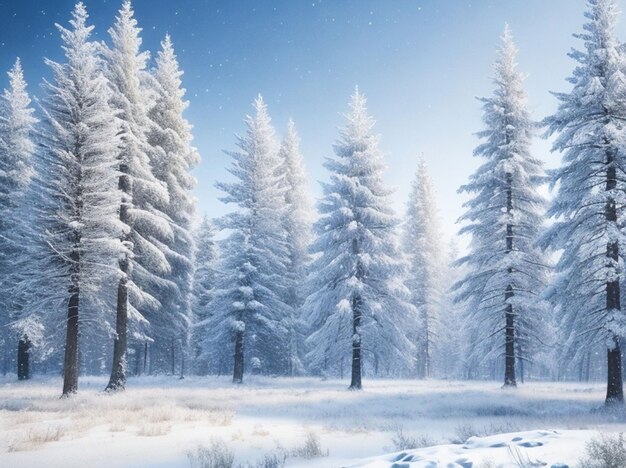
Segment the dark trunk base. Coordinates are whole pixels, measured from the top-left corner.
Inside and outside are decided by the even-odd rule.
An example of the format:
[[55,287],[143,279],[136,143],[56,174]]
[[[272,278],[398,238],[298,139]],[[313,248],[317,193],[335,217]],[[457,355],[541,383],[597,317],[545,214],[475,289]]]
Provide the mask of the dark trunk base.
[[612,349],[607,350],[607,392],[605,402],[605,406],[623,405],[624,401],[622,375],[621,351],[620,346],[620,341],[619,337],[614,337],[615,347]]
[[[116,337],[114,343],[114,348],[112,369],[110,379],[104,392],[116,392],[125,390],[126,380],[126,375],[127,333],[128,311],[128,291],[127,280],[124,278],[120,280],[118,287],[117,305],[116,326]],[[127,271],[123,267],[122,271]]]
[[237,384],[241,384],[243,382],[244,366],[244,335],[243,331],[237,331],[235,337],[235,349],[234,360],[233,379],[233,383]]
[[62,396],[66,397],[76,393],[78,390],[78,321],[79,295],[79,289],[75,287],[70,297],[68,308],[66,338],[66,345],[64,359],[64,379]]
[[18,341],[17,364],[17,374],[18,380],[28,380],[30,377],[30,354],[31,344],[27,337],[23,337]]

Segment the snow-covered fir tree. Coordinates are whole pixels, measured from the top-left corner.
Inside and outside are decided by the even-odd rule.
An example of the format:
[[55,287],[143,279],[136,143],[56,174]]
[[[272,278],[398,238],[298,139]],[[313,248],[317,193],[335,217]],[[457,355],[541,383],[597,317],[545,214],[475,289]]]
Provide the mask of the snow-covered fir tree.
[[29,379],[29,355],[34,338],[29,336],[30,320],[21,313],[23,309],[18,300],[19,295],[14,287],[20,276],[25,246],[28,242],[26,234],[28,216],[25,212],[25,193],[33,175],[33,155],[35,151],[34,134],[35,119],[20,60],[18,58],[12,69],[8,72],[9,86],[0,97],[0,275],[3,279],[0,283],[0,348],[4,352],[3,366],[6,375],[17,345],[17,367],[18,379]]
[[467,210],[460,220],[467,223],[459,232],[472,234],[468,255],[460,259],[460,263],[467,266],[467,274],[458,284],[458,301],[468,301],[468,326],[473,328],[469,333],[473,341],[473,352],[484,361],[504,358],[504,386],[516,386],[516,361],[521,350],[527,360],[529,351],[539,337],[542,311],[540,298],[545,286],[547,268],[540,252],[535,246],[542,224],[544,201],[537,191],[543,180],[542,163],[531,154],[530,147],[535,126],[527,110],[527,99],[523,86],[523,77],[516,67],[517,50],[507,25],[502,38],[502,42],[495,65],[494,93],[491,97],[482,99],[485,129],[477,134],[483,141],[476,149],[474,155],[484,159],[483,163],[459,191],[471,194],[471,199],[464,204]]
[[155,244],[162,250],[170,266],[170,270],[166,277],[176,287],[172,288],[159,287],[153,294],[160,304],[158,315],[151,320],[152,332],[161,342],[164,340],[175,349],[170,350],[170,355],[179,349],[182,374],[184,358],[188,349],[188,337],[191,320],[191,292],[193,269],[193,237],[191,227],[195,206],[195,201],[192,192],[195,185],[195,178],[189,172],[199,161],[198,153],[191,144],[192,137],[191,126],[183,115],[189,103],[184,100],[185,91],[182,87],[181,78],[183,73],[179,67],[170,36],[168,34],[161,44],[162,48],[157,55],[154,73],[154,104],[149,113],[149,117],[154,124],[148,134],[148,142],[151,147],[151,157],[153,172],[157,178],[165,184],[169,195],[168,203],[158,207],[167,217],[171,226],[171,236],[155,240]]
[[452,239],[449,243],[445,252],[442,256],[443,265],[441,277],[442,287],[439,308],[438,326],[435,344],[432,354],[433,370],[438,377],[446,379],[463,378],[465,370],[469,363],[466,357],[465,349],[468,339],[466,331],[466,312],[463,304],[456,304],[451,290],[452,285],[461,279],[464,270],[456,264],[460,255],[456,240]]
[[42,156],[46,161],[41,167],[45,172],[41,175],[53,204],[45,214],[46,240],[53,258],[49,262],[57,268],[46,269],[46,273],[57,277],[59,290],[65,295],[67,316],[64,322],[66,330],[63,395],[77,392],[78,374],[78,348],[79,324],[87,322],[81,312],[88,308],[98,311],[98,315],[89,320],[109,320],[105,310],[111,310],[107,292],[121,277],[116,260],[127,252],[120,239],[124,229],[118,214],[121,192],[118,188],[119,171],[118,167],[119,123],[109,103],[111,92],[104,74],[99,44],[89,40],[94,26],[87,26],[87,11],[82,3],[78,3],[73,11],[70,30],[59,26],[66,60],[63,64],[46,60],[53,74],[53,81],[44,83],[45,96],[43,103]]
[[411,294],[411,302],[418,311],[414,340],[416,347],[416,368],[418,378],[428,378],[432,372],[432,357],[436,341],[443,287],[443,274],[446,268],[446,261],[444,256],[435,197],[431,181],[425,161],[421,158],[407,205],[406,219],[403,232],[403,249],[408,263],[406,284]]
[[234,348],[233,381],[241,384],[245,366],[250,367],[253,361],[260,365],[262,370],[269,373],[286,373],[288,366],[289,352],[286,319],[293,315],[293,309],[282,300],[286,294],[286,274],[288,262],[288,250],[282,220],[285,209],[285,197],[279,169],[280,163],[274,130],[263,99],[260,95],[254,102],[255,114],[246,119],[247,130],[245,135],[238,138],[239,151],[226,153],[234,160],[229,172],[236,178],[236,182],[216,184],[226,195],[220,199],[225,203],[237,205],[237,209],[219,220],[219,226],[230,231],[229,236],[221,243],[219,276],[210,309],[208,328],[212,332],[207,338],[208,351],[227,347]]
[[339,367],[344,356],[351,355],[351,389],[360,389],[362,385],[362,368],[367,361],[375,372],[381,367],[408,367],[415,350],[406,335],[411,315],[415,314],[415,309],[407,302],[408,292],[402,282],[403,267],[394,233],[397,222],[391,206],[390,196],[392,192],[383,182],[384,163],[378,137],[372,133],[374,121],[367,112],[365,97],[357,90],[351,99],[347,122],[334,146],[335,157],[327,159],[325,166],[330,172],[330,182],[322,184],[324,196],[319,203],[320,218],[315,225],[316,238],[311,249],[318,255],[311,267],[310,292],[304,307],[312,332],[307,341],[311,348],[308,357],[313,368],[324,371],[331,365]]
[[147,136],[155,124],[150,120],[148,113],[152,104],[152,92],[149,86],[150,77],[146,68],[149,54],[141,49],[140,29],[137,24],[130,1],[125,0],[109,32],[112,44],[111,48],[104,49],[107,62],[107,75],[113,90],[112,102],[121,122],[120,138],[121,142],[118,158],[120,175],[119,185],[123,193],[121,204],[118,208],[120,220],[127,226],[122,239],[129,252],[118,261],[123,274],[118,284],[116,325],[111,376],[107,389],[114,391],[125,387],[126,377],[129,317],[133,319],[131,326],[146,319],[157,322],[165,312],[154,297],[154,292],[158,290],[176,291],[176,285],[165,278],[172,271],[159,239],[172,239],[174,235],[171,222],[161,208],[169,203],[169,196],[166,185],[155,177],[150,163],[151,151]]
[[[205,213],[195,233],[195,244],[194,267],[192,299],[192,315],[194,324],[201,323],[206,324],[210,317],[209,313],[217,276],[217,247],[215,239],[215,229],[210,219]],[[206,338],[212,331],[203,326],[195,326],[192,333],[192,349],[195,362],[196,371],[201,374],[207,374],[211,366],[215,364],[215,359],[205,353],[202,344]]]
[[558,276],[549,290],[549,298],[554,302],[565,341],[564,352],[572,362],[577,361],[595,345],[603,344],[607,351],[607,385],[606,404],[623,403],[622,372],[620,338],[625,332],[626,318],[622,310],[621,295],[625,241],[624,234],[626,157],[624,153],[626,108],[625,65],[623,49],[614,32],[618,11],[614,0],[589,0],[584,32],[575,36],[585,42],[583,49],[573,51],[570,55],[577,63],[569,82],[573,85],[569,92],[555,94],[560,102],[558,111],[546,120],[549,135],[557,135],[552,150],[563,152],[562,166],[551,173],[551,185],[559,187],[548,213],[556,221],[543,237],[543,244],[562,252],[557,265]]
[[293,121],[289,120],[286,134],[282,142],[279,154],[281,164],[280,171],[285,189],[286,209],[283,216],[283,223],[286,234],[288,257],[287,274],[285,279],[287,289],[284,301],[292,308],[294,315],[287,318],[287,325],[290,335],[290,341],[289,375],[303,374],[305,370],[302,363],[303,355],[303,341],[306,330],[306,326],[301,319],[300,312],[305,298],[304,283],[302,279],[306,277],[308,265],[310,261],[309,248],[312,239],[311,224],[311,205],[308,193],[306,173],[303,157],[300,153],[299,146],[300,141]]

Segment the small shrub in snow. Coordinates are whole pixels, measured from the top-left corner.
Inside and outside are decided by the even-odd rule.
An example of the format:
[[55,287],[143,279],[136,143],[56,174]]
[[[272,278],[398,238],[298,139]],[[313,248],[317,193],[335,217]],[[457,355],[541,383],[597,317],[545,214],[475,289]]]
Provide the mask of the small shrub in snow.
[[413,436],[404,432],[403,426],[399,425],[394,428],[394,433],[392,437],[392,447],[387,451],[400,451],[410,449],[415,449],[437,445],[436,441],[426,435]]
[[262,459],[257,462],[254,468],[283,468],[285,465],[287,457],[286,453],[283,451],[276,451],[264,455]]
[[621,468],[626,467],[626,440],[622,432],[617,435],[602,433],[597,437],[593,438],[586,444],[586,451],[583,457],[579,462],[580,468]]
[[200,445],[195,450],[188,453],[188,458],[192,468],[233,468],[235,456],[233,451],[220,439],[213,439],[209,445]]
[[23,435],[19,436],[11,442],[9,444],[7,450],[9,452],[28,451],[46,443],[60,440],[65,433],[65,429],[63,427],[55,426],[49,426],[44,429],[38,430],[33,429],[23,433]]
[[455,436],[452,440],[453,443],[462,444],[466,442],[471,437],[484,437],[493,435],[520,431],[520,426],[512,421],[503,421],[500,423],[492,423],[479,427],[469,422],[464,422],[457,425],[455,429]]
[[292,450],[292,456],[297,457],[308,459],[317,458],[325,456],[328,456],[329,452],[328,451],[324,452],[321,446],[321,443],[318,435],[313,432],[308,432],[303,445]]
[[538,460],[532,460],[528,454],[519,447],[513,445],[509,445],[508,448],[510,458],[513,460],[517,467],[522,468],[530,468],[541,467],[546,465],[546,463]]

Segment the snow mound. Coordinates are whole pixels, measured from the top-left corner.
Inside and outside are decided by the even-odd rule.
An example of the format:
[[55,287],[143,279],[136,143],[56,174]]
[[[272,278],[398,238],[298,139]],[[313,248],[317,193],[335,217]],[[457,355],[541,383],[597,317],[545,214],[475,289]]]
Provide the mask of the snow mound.
[[481,466],[492,466],[500,468],[516,468],[520,466],[526,466],[554,468],[574,468],[582,455],[588,440],[598,434],[594,431],[570,431],[536,430],[532,431],[502,434],[484,437],[472,437],[462,444],[441,445],[397,452],[379,457],[369,458],[351,466],[351,468],[477,468]]

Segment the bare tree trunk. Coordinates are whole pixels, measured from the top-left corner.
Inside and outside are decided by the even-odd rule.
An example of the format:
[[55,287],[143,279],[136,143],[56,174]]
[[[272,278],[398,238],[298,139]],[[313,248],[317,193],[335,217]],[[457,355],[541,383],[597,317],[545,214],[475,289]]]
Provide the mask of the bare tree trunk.
[[145,374],[147,370],[147,366],[148,350],[148,343],[147,340],[144,344],[143,364],[143,374]]
[[172,337],[170,350],[171,372],[172,375],[175,375],[175,339],[173,338]]
[[[353,324],[352,349],[351,382],[349,389],[353,390],[358,390],[362,389],[362,343],[360,330],[362,315],[361,299],[360,296],[355,296],[352,301]],[[358,241],[353,238],[352,245],[352,253],[357,256],[360,252]],[[362,265],[357,261],[356,276],[359,278],[363,277]]]
[[179,379],[184,379],[185,367],[185,351],[184,340],[181,340],[181,358],[180,375]]
[[3,375],[6,376],[9,370],[10,364],[9,365],[10,357],[9,357],[11,353],[10,348],[9,340],[8,336],[6,337],[5,338],[4,354],[3,365]]
[[235,334],[235,343],[234,362],[233,379],[233,383],[240,384],[243,382],[244,366],[244,330],[237,330]]
[[[504,387],[516,387],[515,354],[515,324],[513,306],[510,302],[514,295],[513,287],[510,283],[506,288],[505,297],[506,308],[505,311],[505,364]],[[506,173],[507,193],[507,214],[511,216],[513,211],[512,192],[512,174]],[[509,223],[506,227],[506,254],[513,252],[513,225]],[[510,267],[507,272],[510,274],[514,271]]]
[[30,378],[30,355],[31,343],[27,336],[24,336],[19,339],[18,343],[17,358],[17,374],[18,380],[26,380]]
[[[130,254],[126,254],[119,262],[119,266],[122,276],[119,281],[117,295],[116,326],[116,334],[114,342],[114,347],[112,367],[110,379],[105,391],[117,391],[124,390],[126,385],[127,347],[128,307],[128,285],[130,270]],[[119,188],[122,192],[122,201],[120,207],[120,221],[130,227],[132,226],[132,220],[130,214],[130,206],[132,202],[132,184],[129,175],[129,167],[123,160],[120,164]],[[131,237],[130,234],[125,234],[122,239],[123,243],[130,244]]]
[[[622,369],[620,343],[620,338],[615,333],[612,338],[613,346],[607,349],[607,392],[605,402],[606,406],[624,403],[622,375]],[[616,276],[615,280],[607,281],[606,286],[606,308],[609,313],[621,310],[620,291],[620,278]],[[617,185],[617,179],[613,153],[609,151],[607,154],[607,170],[606,191],[615,190]],[[607,251],[606,255],[611,265],[617,266],[619,259],[619,243],[616,241],[607,243]],[[608,199],[606,207],[606,220],[610,223],[617,223],[617,214],[616,203],[614,199]]]
[[114,347],[112,369],[110,379],[105,391],[120,391],[125,389],[126,381],[126,375],[127,333],[128,309],[128,291],[127,278],[125,275],[119,282],[118,286],[117,303],[116,330],[116,336],[114,342]]
[[142,347],[139,343],[135,348],[135,376],[139,376],[141,373],[141,355]]
[[[64,379],[62,395],[66,397],[76,393],[78,389],[78,324],[79,302],[79,288],[76,284],[70,287],[70,298],[68,304],[65,353],[64,356],[64,365],[63,369]],[[75,256],[78,257],[78,252]]]
[[362,377],[361,373],[362,369],[361,358],[362,351],[361,346],[361,338],[359,329],[361,322],[361,314],[360,299],[359,297],[355,297],[352,302],[353,316],[353,327],[352,350],[351,384],[349,388],[353,390],[360,390],[362,387]]

